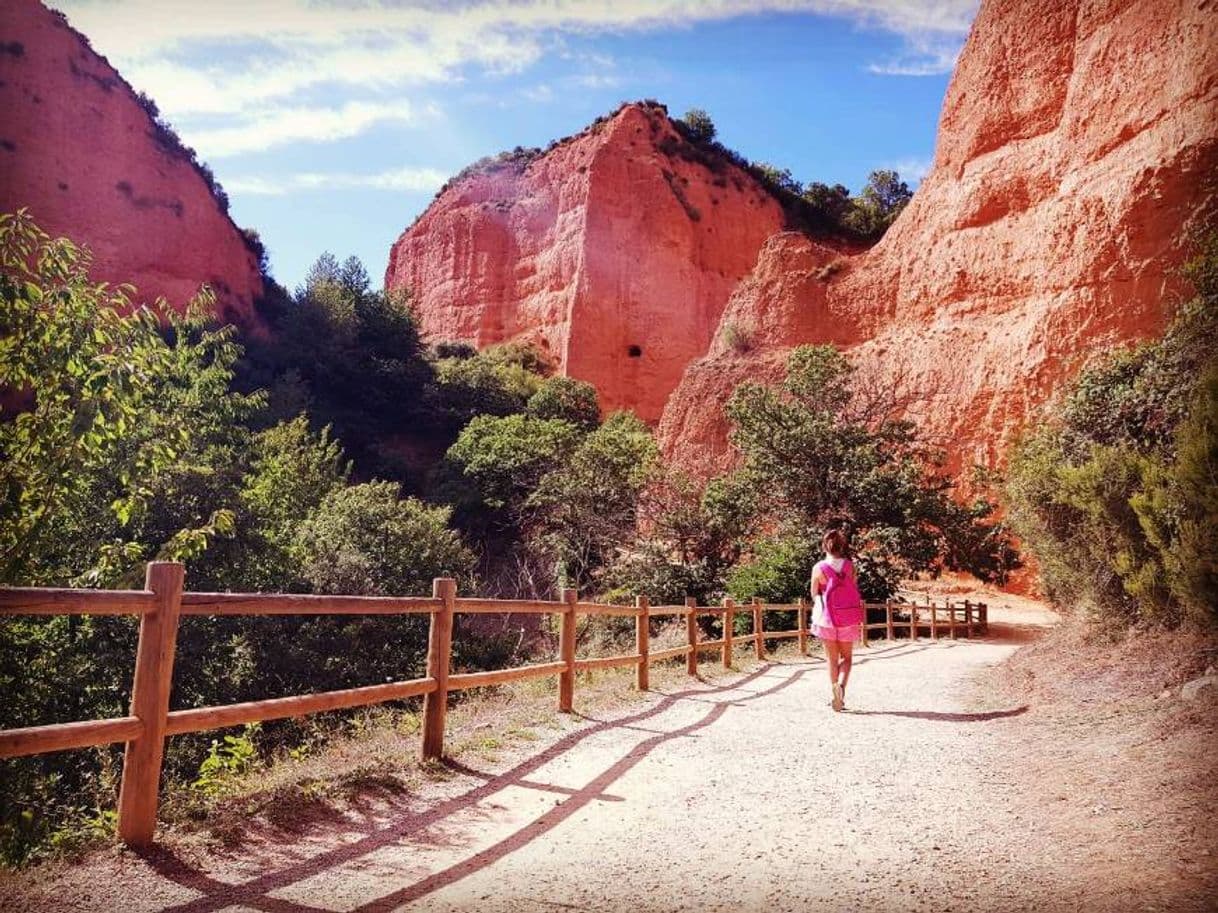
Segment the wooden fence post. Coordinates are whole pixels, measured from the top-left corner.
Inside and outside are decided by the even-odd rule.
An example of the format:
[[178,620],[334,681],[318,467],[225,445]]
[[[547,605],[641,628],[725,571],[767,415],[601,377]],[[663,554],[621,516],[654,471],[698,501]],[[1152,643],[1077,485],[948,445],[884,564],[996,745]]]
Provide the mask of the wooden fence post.
[[731,668],[733,652],[734,602],[730,596],[723,600],[724,611],[723,618],[723,636],[722,661],[724,668]]
[[561,617],[560,626],[560,660],[566,664],[566,669],[559,675],[559,712],[571,712],[573,708],[573,699],[575,679],[576,626],[577,618],[576,614],[577,592],[573,587],[563,590],[563,600],[566,607]]
[[155,831],[160,780],[178,624],[185,571],[181,563],[151,562],[146,567],[146,588],[156,596],[156,609],[141,616],[132,691],[131,715],[139,718],[142,728],[140,735],[126,744],[119,799],[118,828],[121,839],[130,846],[145,846],[151,842]]
[[918,612],[916,603],[910,603],[910,639],[915,643],[918,639]]
[[966,636],[971,640],[974,636],[973,608],[969,600],[965,600],[964,605],[965,618]]
[[759,597],[753,597],[753,606],[752,610],[753,620],[753,628],[755,644],[755,655],[758,660],[764,660],[765,656],[765,647],[763,637],[763,610],[761,601]]
[[798,642],[800,654],[806,656],[808,652],[808,602],[806,597],[800,597],[797,610]]
[[957,639],[956,608],[949,600],[947,604],[949,615],[949,637],[953,640]]
[[869,616],[867,603],[865,601],[862,608],[863,618],[861,628],[861,644],[863,648],[869,648],[869,635],[868,628]]
[[983,634],[988,634],[988,604],[982,603],[978,605],[980,627]]
[[697,599],[693,597],[686,597],[685,604],[687,609],[686,622],[687,643],[689,650],[687,657],[687,674],[692,677],[697,677],[697,666],[698,661],[697,650]]
[[930,606],[930,632],[932,641],[938,641],[938,624],[937,613],[938,607],[932,603]]
[[636,690],[645,691],[649,690],[649,599],[645,596],[636,596],[636,607],[638,611],[636,618],[636,651],[640,656],[637,667],[636,676]]
[[436,578],[433,582],[433,597],[442,600],[442,606],[431,614],[426,671],[427,677],[435,679],[437,688],[424,697],[422,755],[423,760],[438,760],[443,756],[447,701],[447,687],[451,648],[454,609],[456,594],[456,580],[449,578]]
[[886,636],[890,645],[894,638],[893,608],[891,599],[886,599],[885,605],[886,615]]

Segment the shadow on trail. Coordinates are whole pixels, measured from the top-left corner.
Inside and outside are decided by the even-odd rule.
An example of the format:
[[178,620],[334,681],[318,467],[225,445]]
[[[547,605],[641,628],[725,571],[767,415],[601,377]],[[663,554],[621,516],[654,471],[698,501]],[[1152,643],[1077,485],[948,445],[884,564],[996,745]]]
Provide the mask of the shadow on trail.
[[[148,864],[160,875],[201,894],[198,898],[163,909],[183,913],[212,913],[234,905],[275,913],[321,913],[322,908],[270,895],[275,892],[408,839],[437,846],[440,842],[431,831],[435,826],[505,788],[518,787],[566,796],[561,803],[501,840],[463,860],[404,887],[354,908],[362,913],[388,911],[447,886],[494,863],[540,837],[594,801],[620,802],[624,799],[605,790],[662,744],[689,735],[718,721],[728,709],[785,690],[811,670],[806,662],[771,686],[754,691],[745,687],[773,671],[787,672],[776,664],[765,664],[736,682],[709,689],[689,689],[660,694],[662,698],[646,710],[614,720],[587,719],[593,724],[569,734],[548,748],[499,775],[489,775],[449,760],[448,768],[485,781],[463,794],[416,813],[406,812],[399,821],[370,826],[363,836],[312,857],[292,862],[242,883],[225,883],[194,867],[167,848],[154,849],[144,854]],[[639,729],[633,725],[660,715],[678,703],[732,691],[745,693],[713,705],[699,720],[674,730],[654,732],[581,788],[571,789],[529,779],[539,768],[570,751],[593,735],[619,729]]]
[[956,712],[912,711],[890,711],[844,710],[843,713],[864,716],[889,716],[947,722],[984,722],[993,720],[1018,716],[1028,711],[1028,706],[1024,705],[1017,708],[1005,710],[972,713]]

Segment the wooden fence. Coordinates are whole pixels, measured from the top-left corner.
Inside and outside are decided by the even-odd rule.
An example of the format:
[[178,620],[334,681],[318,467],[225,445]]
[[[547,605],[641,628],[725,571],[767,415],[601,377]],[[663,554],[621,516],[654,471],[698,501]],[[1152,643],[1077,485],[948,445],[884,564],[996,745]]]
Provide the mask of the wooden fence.
[[[150,843],[154,835],[164,742],[169,736],[423,696],[422,758],[442,758],[449,692],[545,676],[558,676],[558,708],[566,713],[573,709],[576,671],[634,665],[637,689],[648,690],[650,663],[684,657],[688,674],[697,675],[700,654],[714,650],[725,668],[730,668],[735,647],[752,643],[757,659],[765,658],[765,641],[797,637],[800,653],[808,654],[808,604],[768,605],[758,600],[738,605],[728,598],[718,607],[698,606],[692,597],[682,605],[653,606],[641,595],[633,607],[580,602],[574,590],[566,590],[560,602],[457,598],[454,579],[435,579],[432,598],[183,592],[184,566],[176,563],[149,563],[144,591],[0,588],[0,615],[122,614],[141,617],[129,716],[0,731],[0,759],[121,742],[126,742],[117,821],[122,840],[135,847]],[[334,691],[183,710],[169,711],[178,621],[182,615],[225,616],[291,614],[359,615],[427,613],[431,616],[424,678]],[[449,674],[454,614],[538,613],[560,615],[559,660],[509,669]],[[987,629],[987,607],[983,604],[917,606],[892,602],[868,606],[868,619],[882,612],[885,620],[864,626],[863,643],[877,630],[892,638],[902,629],[915,640],[924,628],[936,640],[944,629],[953,638]],[[635,617],[636,652],[609,657],[576,657],[576,623],[579,615]],[[661,651],[650,650],[650,618],[685,616],[686,644]],[[795,611],[795,629],[765,630],[765,611]],[[700,641],[698,617],[722,616],[722,638]],[[734,634],[737,615],[751,618],[751,634]]]

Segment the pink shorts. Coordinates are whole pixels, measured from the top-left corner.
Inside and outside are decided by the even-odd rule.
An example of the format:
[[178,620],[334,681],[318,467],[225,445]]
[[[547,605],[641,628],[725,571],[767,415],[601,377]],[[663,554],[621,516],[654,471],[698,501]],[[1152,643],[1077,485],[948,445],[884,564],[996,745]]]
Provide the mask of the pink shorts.
[[841,626],[827,626],[817,625],[812,628],[813,634],[823,641],[846,642],[855,642],[861,639],[861,624]]

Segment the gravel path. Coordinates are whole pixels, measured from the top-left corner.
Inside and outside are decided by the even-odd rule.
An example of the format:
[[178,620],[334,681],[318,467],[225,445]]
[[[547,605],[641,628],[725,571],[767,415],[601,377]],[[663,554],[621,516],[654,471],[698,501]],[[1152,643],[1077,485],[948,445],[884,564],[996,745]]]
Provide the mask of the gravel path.
[[55,892],[75,909],[174,910],[195,913],[356,911],[641,911],[982,910],[1158,908],[1114,883],[1097,892],[1094,865],[1081,865],[1072,843],[1081,837],[1045,827],[1017,772],[1029,709],[997,697],[979,706],[976,673],[1009,657],[1023,638],[880,644],[858,654],[845,714],[830,711],[823,662],[817,658],[770,663],[725,685],[691,683],[569,732],[552,745],[495,775],[468,769],[448,797],[343,833],[303,835],[296,845],[237,859],[196,861],[175,872],[171,864],[112,859],[112,878],[95,865],[89,881],[97,890]]

